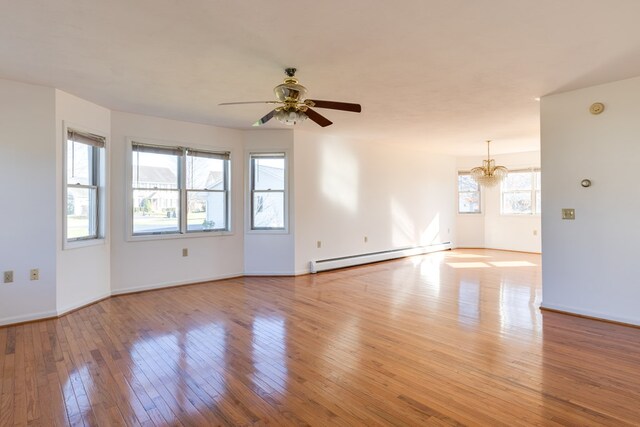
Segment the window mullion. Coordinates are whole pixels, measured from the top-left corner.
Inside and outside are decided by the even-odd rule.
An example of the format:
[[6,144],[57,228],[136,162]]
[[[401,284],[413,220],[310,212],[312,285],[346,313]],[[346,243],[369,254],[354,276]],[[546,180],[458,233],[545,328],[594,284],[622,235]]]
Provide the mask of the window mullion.
[[225,217],[225,226],[227,230],[231,230],[230,212],[231,212],[230,208],[229,195],[229,179],[230,181],[229,172],[229,168],[230,160],[225,160],[223,164],[224,182],[224,193],[225,209],[224,213]]
[[100,234],[99,226],[100,222],[100,217],[101,205],[100,201],[99,176],[100,171],[99,154],[97,148],[93,147],[91,151],[92,151],[92,177],[93,181],[92,183],[95,187],[95,206],[94,204],[95,213],[92,213],[89,223],[96,239]]
[[186,151],[183,147],[179,163],[179,180],[178,185],[180,190],[179,195],[180,193],[179,207],[180,205],[180,233],[183,234],[187,232],[187,189],[186,172],[187,168],[186,161]]

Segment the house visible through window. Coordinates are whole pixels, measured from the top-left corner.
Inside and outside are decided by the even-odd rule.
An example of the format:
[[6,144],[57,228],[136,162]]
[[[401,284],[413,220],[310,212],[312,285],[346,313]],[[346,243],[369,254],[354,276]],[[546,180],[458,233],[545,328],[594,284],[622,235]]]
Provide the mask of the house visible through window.
[[157,234],[171,234],[202,231],[217,231],[228,230],[229,166],[230,153],[198,150],[188,148],[148,145],[134,142],[132,146],[132,183],[133,217],[132,226],[134,235]]
[[187,194],[187,231],[227,230],[228,180],[228,156],[224,154],[193,150],[187,150],[186,164]]
[[537,169],[530,170],[510,171],[507,177],[502,183],[501,188],[501,213],[508,215],[525,215],[540,214],[541,210],[541,199],[540,194],[541,172]]
[[285,177],[286,159],[284,153],[254,154],[250,155],[250,163],[251,175],[250,179],[251,187],[251,230],[285,230],[285,192],[286,184]]
[[103,232],[100,228],[100,218],[102,209],[100,205],[101,191],[101,163],[104,157],[105,141],[104,137],[71,129],[68,128],[66,146],[66,172],[65,176],[66,192],[65,238],[67,242],[96,239],[100,238]]
[[460,172],[458,175],[458,213],[481,213],[481,201],[480,188],[477,182],[473,179],[469,173]]

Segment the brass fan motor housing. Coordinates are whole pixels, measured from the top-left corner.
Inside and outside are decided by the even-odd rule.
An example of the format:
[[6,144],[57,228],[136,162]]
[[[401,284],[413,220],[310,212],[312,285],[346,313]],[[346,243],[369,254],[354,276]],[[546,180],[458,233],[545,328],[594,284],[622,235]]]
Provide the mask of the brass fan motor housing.
[[312,108],[320,108],[329,109],[361,113],[361,108],[360,104],[323,100],[316,100],[306,99],[307,91],[306,87],[302,86],[295,77],[296,68],[285,68],[286,77],[283,83],[274,88],[274,93],[277,100],[271,101],[229,102],[222,103],[218,105],[249,104],[280,104],[253,124],[253,126],[261,126],[268,122],[274,118],[283,123],[289,125],[293,125],[303,121],[308,118],[321,127],[325,127],[331,125],[331,121]]
[[283,83],[279,85],[274,88],[274,93],[278,101],[288,103],[295,103],[303,101],[306,97],[307,89],[303,86],[298,83],[298,80],[292,77],[288,77],[290,78],[285,79]]

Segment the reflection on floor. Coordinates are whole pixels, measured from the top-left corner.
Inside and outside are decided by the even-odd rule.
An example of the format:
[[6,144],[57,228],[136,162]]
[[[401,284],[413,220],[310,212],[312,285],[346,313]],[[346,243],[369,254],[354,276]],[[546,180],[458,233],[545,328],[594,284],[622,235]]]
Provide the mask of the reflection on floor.
[[0,328],[0,425],[117,425],[244,425],[254,423],[332,425],[571,424],[578,425],[639,423],[640,412],[640,329],[627,327],[553,313],[540,313],[540,259],[539,255],[483,250],[456,250],[296,278],[243,278],[111,298],[57,320]]

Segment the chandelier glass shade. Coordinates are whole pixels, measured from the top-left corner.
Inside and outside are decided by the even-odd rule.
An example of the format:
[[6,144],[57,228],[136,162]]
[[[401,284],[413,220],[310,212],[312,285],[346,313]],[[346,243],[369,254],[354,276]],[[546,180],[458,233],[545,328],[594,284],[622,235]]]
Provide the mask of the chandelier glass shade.
[[490,158],[490,141],[487,141],[487,160],[483,160],[482,166],[471,169],[470,173],[473,179],[480,185],[486,187],[494,187],[504,179],[508,174],[508,169],[503,166],[495,166],[495,160]]

